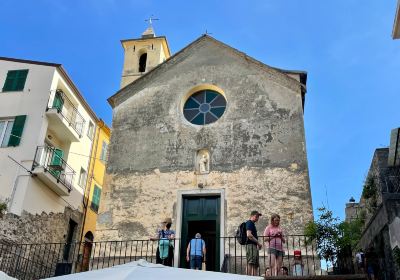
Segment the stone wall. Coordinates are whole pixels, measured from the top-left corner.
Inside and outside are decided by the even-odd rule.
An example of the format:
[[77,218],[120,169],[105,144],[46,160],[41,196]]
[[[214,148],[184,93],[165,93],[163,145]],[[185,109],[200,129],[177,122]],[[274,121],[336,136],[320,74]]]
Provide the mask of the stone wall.
[[64,213],[52,213],[32,214],[24,212],[19,216],[9,213],[0,218],[0,264],[1,270],[18,279],[40,279],[54,276],[59,263],[64,263],[71,266],[76,259],[77,252],[79,251],[79,244],[65,244],[68,235],[70,219],[77,223],[72,239],[75,242],[80,234],[81,228],[82,213],[66,207]]
[[[39,215],[37,213],[36,215],[24,212],[19,216],[9,213],[4,216],[0,220],[0,239],[11,243],[18,244],[47,243],[52,243],[65,242],[70,219],[74,220],[78,225],[75,235],[80,234],[80,227],[82,216],[80,212],[72,210],[70,208],[66,208],[64,213],[43,213]],[[73,239],[76,240],[77,236]]]

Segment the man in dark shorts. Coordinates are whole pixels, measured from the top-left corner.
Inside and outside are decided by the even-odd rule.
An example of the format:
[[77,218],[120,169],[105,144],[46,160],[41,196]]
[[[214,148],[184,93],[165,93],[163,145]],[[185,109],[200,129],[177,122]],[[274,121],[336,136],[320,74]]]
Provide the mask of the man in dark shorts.
[[200,233],[196,233],[195,238],[192,239],[189,243],[187,249],[187,253],[186,258],[189,263],[190,261],[190,267],[191,269],[200,270],[202,269],[202,262],[205,262],[206,254],[206,247],[205,243],[203,239],[201,239],[201,235]]
[[259,265],[259,251],[263,245],[258,242],[258,238],[257,231],[255,224],[259,219],[262,214],[257,211],[252,211],[250,215],[250,219],[246,223],[247,242],[246,247],[247,270],[247,275],[256,276]]

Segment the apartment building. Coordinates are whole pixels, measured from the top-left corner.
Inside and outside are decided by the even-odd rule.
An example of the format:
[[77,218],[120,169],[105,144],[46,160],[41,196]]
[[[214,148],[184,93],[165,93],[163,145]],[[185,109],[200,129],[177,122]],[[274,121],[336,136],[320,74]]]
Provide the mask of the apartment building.
[[7,215],[0,220],[0,228],[4,229],[0,235],[0,239],[4,239],[16,242],[63,242],[79,238],[84,211],[83,200],[97,123],[98,119],[66,72],[60,64],[0,57],[0,133],[0,200],[7,204]]

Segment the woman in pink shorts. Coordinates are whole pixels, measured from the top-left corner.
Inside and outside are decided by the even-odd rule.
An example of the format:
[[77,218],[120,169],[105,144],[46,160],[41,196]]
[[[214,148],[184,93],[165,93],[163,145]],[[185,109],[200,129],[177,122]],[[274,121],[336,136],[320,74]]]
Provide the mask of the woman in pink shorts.
[[271,217],[271,222],[266,228],[263,235],[265,236],[266,242],[265,242],[268,248],[268,252],[270,255],[270,264],[272,276],[277,276],[282,266],[284,253],[283,246],[285,242],[283,231],[280,226],[280,216],[277,214],[273,214]]

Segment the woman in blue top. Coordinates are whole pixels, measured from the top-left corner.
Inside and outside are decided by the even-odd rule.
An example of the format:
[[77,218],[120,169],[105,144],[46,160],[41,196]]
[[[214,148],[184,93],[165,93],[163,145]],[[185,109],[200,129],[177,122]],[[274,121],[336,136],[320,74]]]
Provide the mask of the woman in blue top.
[[206,247],[205,243],[203,239],[201,239],[201,235],[200,233],[196,233],[195,238],[190,241],[187,248],[187,252],[186,259],[189,263],[190,260],[190,268],[192,269],[201,270],[202,264],[202,262],[206,262]]
[[150,240],[158,241],[158,244],[156,254],[156,263],[161,264],[168,266],[173,266],[174,245],[175,231],[171,230],[172,220],[171,218],[165,218],[162,222],[162,229],[157,229],[157,237],[151,237]]

